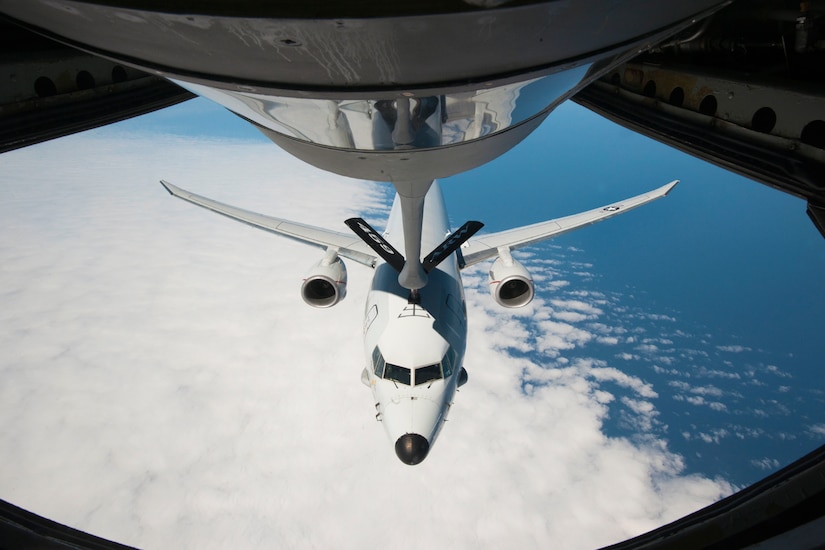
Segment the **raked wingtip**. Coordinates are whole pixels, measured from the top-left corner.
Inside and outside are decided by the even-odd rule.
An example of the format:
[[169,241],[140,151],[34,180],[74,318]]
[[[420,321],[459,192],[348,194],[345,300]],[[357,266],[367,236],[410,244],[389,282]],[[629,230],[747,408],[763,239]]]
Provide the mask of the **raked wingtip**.
[[680,180],[673,180],[673,181],[665,185],[665,190],[663,196],[667,196],[680,182]]

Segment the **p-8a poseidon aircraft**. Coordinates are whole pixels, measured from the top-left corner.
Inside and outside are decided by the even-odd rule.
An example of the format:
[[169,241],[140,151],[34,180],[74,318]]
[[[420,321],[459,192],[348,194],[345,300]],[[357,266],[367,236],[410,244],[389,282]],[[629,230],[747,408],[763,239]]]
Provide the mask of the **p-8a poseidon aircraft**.
[[[361,218],[345,220],[354,233],[342,233],[242,210],[186,191],[162,180],[161,184],[174,196],[246,224],[326,250],[322,259],[311,268],[301,287],[302,299],[312,307],[332,307],[346,296],[347,273],[342,257],[375,269],[366,305],[363,329],[366,366],[360,380],[372,389],[377,417],[383,424],[400,461],[412,466],[425,460],[446,419],[457,388],[469,380],[463,365],[467,335],[467,317],[460,271],[479,262],[496,258],[489,272],[491,293],[499,304],[509,308],[526,306],[534,297],[534,282],[525,267],[511,256],[512,251],[606,219],[665,196],[679,181],[674,181],[656,190],[582,213],[504,231],[471,238],[483,225],[471,220],[452,233],[439,183],[433,182],[425,196],[419,243],[405,243],[401,200],[397,194],[384,232],[380,234]],[[403,257],[399,250],[433,250],[422,260],[415,256]]]

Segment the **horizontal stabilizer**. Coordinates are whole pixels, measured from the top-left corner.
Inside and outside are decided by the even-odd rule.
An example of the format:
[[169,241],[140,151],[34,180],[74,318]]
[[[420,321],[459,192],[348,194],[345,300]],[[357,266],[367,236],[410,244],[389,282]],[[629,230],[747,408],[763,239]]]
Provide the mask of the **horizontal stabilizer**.
[[362,240],[383,259],[397,271],[400,273],[404,266],[405,261],[402,255],[362,218],[352,218],[345,220],[345,224]]
[[460,247],[465,242],[485,225],[478,221],[468,221],[456,231],[450,235],[424,259],[422,263],[424,270],[428,273]]

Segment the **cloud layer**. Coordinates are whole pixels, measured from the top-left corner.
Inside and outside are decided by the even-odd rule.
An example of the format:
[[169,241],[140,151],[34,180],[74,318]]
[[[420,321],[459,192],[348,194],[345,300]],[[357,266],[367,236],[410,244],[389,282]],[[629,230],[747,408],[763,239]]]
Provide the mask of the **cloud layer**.
[[[18,505],[104,537],[143,547],[448,547],[596,547],[621,540],[682,516],[733,491],[727,481],[684,474],[684,462],[653,429],[659,389],[620,368],[634,358],[593,359],[568,352],[594,340],[608,347],[635,337],[631,328],[604,323],[604,307],[609,297],[585,293],[536,303],[516,313],[500,310],[486,294],[483,267],[467,274],[470,339],[466,361],[471,381],[458,393],[449,422],[429,458],[415,469],[399,463],[375,418],[369,392],[358,380],[363,364],[359,325],[371,270],[350,264],[348,298],[330,311],[306,307],[299,297],[300,279],[321,254],[174,200],[156,183],[160,177],[204,195],[250,209],[343,230],[342,220],[358,211],[380,220],[388,205],[386,188],[338,178],[300,164],[267,143],[120,134],[109,128],[0,155],[0,292],[2,296],[0,356],[0,496]],[[633,437],[608,436],[604,426],[615,404],[621,403]],[[588,276],[588,263],[558,259],[544,264],[548,273]],[[684,396],[716,400],[712,385],[684,387]],[[656,354],[668,344],[638,340],[636,354]],[[546,282],[553,289],[566,288],[564,276]]]

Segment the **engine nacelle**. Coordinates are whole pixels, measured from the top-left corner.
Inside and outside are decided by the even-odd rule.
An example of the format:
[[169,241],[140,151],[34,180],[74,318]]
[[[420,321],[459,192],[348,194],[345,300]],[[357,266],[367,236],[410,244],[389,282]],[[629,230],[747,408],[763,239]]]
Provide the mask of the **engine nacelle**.
[[306,303],[314,307],[323,308],[331,307],[344,299],[346,295],[347,273],[345,265],[341,259],[336,256],[332,261],[324,259],[311,268],[301,287],[301,296]]
[[489,273],[490,281],[490,291],[498,304],[510,308],[522,307],[531,302],[534,296],[534,284],[526,268],[519,262],[511,258],[499,258],[494,263]]

